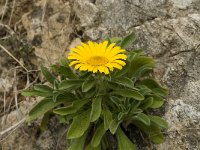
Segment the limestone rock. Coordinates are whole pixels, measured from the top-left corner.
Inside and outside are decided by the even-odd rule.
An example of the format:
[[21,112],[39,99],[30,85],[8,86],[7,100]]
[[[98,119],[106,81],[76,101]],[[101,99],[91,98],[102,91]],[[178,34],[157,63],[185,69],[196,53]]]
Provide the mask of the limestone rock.
[[69,40],[71,32],[72,32],[72,27],[70,23],[70,16],[71,8],[69,2],[64,2],[51,0],[47,1],[46,0],[42,0],[37,3],[35,3],[34,9],[27,13],[23,15],[22,20],[23,25],[25,28],[27,32],[27,39],[32,42],[32,43],[35,48],[35,53],[42,62],[47,64],[48,65],[49,65],[58,61],[61,57],[65,57],[64,54],[68,44],[69,44],[70,40]]

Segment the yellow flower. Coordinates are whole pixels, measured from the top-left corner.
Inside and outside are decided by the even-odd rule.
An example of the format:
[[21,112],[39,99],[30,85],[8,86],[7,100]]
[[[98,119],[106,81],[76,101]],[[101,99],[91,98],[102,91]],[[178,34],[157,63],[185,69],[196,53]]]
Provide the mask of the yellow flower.
[[123,61],[127,59],[127,56],[123,53],[127,52],[125,50],[118,46],[115,46],[115,43],[113,43],[109,45],[107,40],[101,43],[98,43],[89,41],[87,44],[83,43],[80,45],[74,48],[71,48],[71,51],[68,56],[68,59],[72,60],[70,64],[70,66],[71,66],[75,65],[75,69],[79,69],[81,71],[86,71],[86,70],[96,73],[99,71],[101,73],[109,74],[110,71],[113,71],[114,68],[120,69],[120,71],[124,65],[125,67],[126,63]]

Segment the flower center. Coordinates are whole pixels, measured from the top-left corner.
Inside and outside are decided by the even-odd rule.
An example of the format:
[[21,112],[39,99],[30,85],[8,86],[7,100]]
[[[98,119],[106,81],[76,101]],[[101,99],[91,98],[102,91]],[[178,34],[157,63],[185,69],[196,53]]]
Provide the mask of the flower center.
[[108,63],[108,59],[104,57],[100,56],[92,56],[94,57],[90,57],[87,61],[87,63],[91,65],[96,66],[104,65]]

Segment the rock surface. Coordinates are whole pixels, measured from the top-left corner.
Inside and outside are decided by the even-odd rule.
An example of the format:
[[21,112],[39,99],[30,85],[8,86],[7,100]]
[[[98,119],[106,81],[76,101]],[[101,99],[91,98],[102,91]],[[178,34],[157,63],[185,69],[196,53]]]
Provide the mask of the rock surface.
[[[59,58],[65,55],[70,44],[79,43],[80,40],[85,41],[89,39],[98,41],[110,36],[123,36],[131,32],[135,32],[138,38],[132,46],[132,49],[140,48],[145,50],[145,53],[154,57],[157,62],[157,66],[154,71],[154,75],[161,83],[169,88],[169,95],[166,100],[166,104],[164,108],[164,116],[169,123],[170,127],[166,133],[166,142],[160,145],[151,145],[151,147],[147,147],[140,145],[140,149],[175,150],[200,150],[200,70],[200,0],[74,0],[52,1],[38,0],[31,11],[23,15],[22,19],[22,23],[27,33],[27,39],[32,42],[36,49],[35,54],[48,64],[50,59],[54,63]],[[27,149],[52,149],[55,145],[55,140],[53,143],[51,139],[61,135],[58,129],[58,133],[49,131],[39,134],[37,138],[29,134],[32,139],[28,138],[23,135],[21,144],[23,145],[26,141],[25,139],[29,139]],[[17,138],[22,131],[18,129],[13,137],[8,137],[8,142],[4,143],[3,146],[16,145],[15,149],[24,149],[15,143],[14,137]],[[66,149],[61,146],[60,149]]]

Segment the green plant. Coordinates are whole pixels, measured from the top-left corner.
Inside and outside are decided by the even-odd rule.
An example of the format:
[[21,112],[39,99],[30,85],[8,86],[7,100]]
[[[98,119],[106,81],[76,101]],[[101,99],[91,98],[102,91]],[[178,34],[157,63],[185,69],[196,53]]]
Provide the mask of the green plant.
[[[123,66],[121,70],[113,70],[111,66],[111,73],[105,70],[101,72],[101,67],[98,72],[93,68],[92,72],[84,71],[76,71],[70,67],[67,59],[62,59],[59,64],[53,65],[51,68],[51,72],[45,67],[41,67],[41,71],[51,86],[43,85],[35,85],[32,90],[23,91],[23,96],[40,96],[44,97],[30,112],[27,121],[31,121],[43,115],[40,128],[45,129],[49,118],[49,114],[52,113],[58,116],[61,122],[69,125],[69,129],[66,137],[71,140],[71,144],[68,150],[95,150],[106,149],[110,146],[107,141],[109,140],[108,136],[114,135],[118,142],[118,150],[132,150],[136,149],[136,145],[127,137],[123,130],[130,124],[132,124],[147,134],[150,140],[158,144],[164,142],[164,138],[161,130],[166,129],[168,125],[165,120],[158,116],[154,116],[147,113],[153,109],[157,109],[163,105],[167,90],[159,85],[155,80],[150,77],[150,74],[155,65],[154,60],[150,57],[144,55],[141,50],[135,50],[128,52],[126,52],[127,58],[122,60],[127,64]],[[108,39],[109,43],[115,43],[124,49],[135,40],[134,34],[131,34],[123,39],[118,37],[116,38]],[[103,57],[101,63],[105,62]],[[60,76],[57,78],[53,75]],[[68,57],[73,56],[74,60],[74,56],[73,54]],[[93,59],[92,62],[97,63]],[[87,137],[90,141],[86,141]]]

